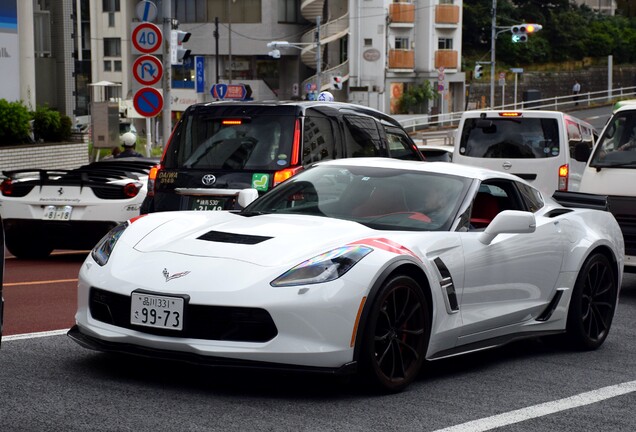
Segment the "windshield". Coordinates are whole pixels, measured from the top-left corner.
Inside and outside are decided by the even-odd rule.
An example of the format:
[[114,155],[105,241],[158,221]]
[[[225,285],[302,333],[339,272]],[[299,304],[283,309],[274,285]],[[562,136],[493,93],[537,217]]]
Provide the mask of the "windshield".
[[610,120],[596,146],[594,153],[590,162],[590,167],[632,167],[636,168],[636,110],[632,111],[626,111],[615,114]]
[[244,214],[248,215],[269,213],[298,214],[330,217],[358,222],[375,229],[386,230],[411,230],[416,231],[449,230],[471,180],[442,174],[379,168],[352,166],[322,166],[314,167],[293,177],[256,201],[244,210]]
[[168,155],[167,165],[173,167],[203,169],[216,169],[241,170],[245,169],[276,170],[284,168],[290,164],[293,139],[295,116],[275,115],[232,116],[220,117],[204,111],[189,114],[180,125],[173,139],[175,143],[170,145],[177,150]]
[[470,118],[466,119],[463,127],[459,151],[464,156],[482,158],[508,158],[512,159],[535,158],[546,158],[558,156],[560,151],[558,125],[557,119],[520,117],[508,118]]

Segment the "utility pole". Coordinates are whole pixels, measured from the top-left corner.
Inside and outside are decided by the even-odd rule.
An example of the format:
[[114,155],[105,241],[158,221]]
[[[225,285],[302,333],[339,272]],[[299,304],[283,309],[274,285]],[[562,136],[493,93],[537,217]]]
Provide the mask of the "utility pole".
[[231,13],[231,0],[227,0],[228,20],[228,37],[229,59],[229,83],[232,84],[232,46],[231,42],[232,36],[232,29],[231,24],[232,26]]
[[216,16],[214,21],[215,25],[214,35],[215,41],[215,69],[216,75],[215,84],[219,84],[219,63],[220,59],[219,58],[219,35],[218,28],[219,20],[218,16]]
[[316,52],[316,59],[317,63],[316,70],[316,79],[317,89],[318,95],[321,91],[321,51],[320,36],[321,28],[320,30],[321,21],[321,17],[317,15],[316,20],[317,29],[315,34]]
[[492,0],[492,12],[491,35],[491,62],[490,85],[490,107],[493,108],[495,103],[494,97],[495,91],[495,64],[496,36],[497,38],[496,29],[496,16],[497,0]]

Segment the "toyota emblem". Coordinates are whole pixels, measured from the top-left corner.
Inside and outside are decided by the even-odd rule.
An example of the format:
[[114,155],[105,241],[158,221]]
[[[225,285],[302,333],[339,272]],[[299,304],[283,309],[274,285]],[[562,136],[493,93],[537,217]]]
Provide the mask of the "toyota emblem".
[[512,164],[508,161],[505,161],[502,165],[502,167],[506,170],[510,170],[512,168]]
[[216,178],[214,175],[210,174],[207,174],[202,177],[202,183],[207,186],[209,186],[215,184],[216,180]]

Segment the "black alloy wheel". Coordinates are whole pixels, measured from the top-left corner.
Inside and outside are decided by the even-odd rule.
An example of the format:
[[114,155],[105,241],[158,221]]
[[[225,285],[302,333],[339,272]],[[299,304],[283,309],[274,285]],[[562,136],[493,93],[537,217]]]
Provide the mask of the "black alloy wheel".
[[590,256],[585,262],[577,278],[570,303],[567,324],[567,335],[570,343],[577,349],[588,350],[596,349],[602,345],[609,332],[614,314],[617,300],[618,284],[614,268],[606,256],[599,253]]
[[370,313],[365,335],[362,364],[372,381],[383,390],[393,392],[401,391],[417,377],[424,361],[430,333],[430,320],[427,300],[417,282],[408,276],[398,275],[385,282],[380,290]]

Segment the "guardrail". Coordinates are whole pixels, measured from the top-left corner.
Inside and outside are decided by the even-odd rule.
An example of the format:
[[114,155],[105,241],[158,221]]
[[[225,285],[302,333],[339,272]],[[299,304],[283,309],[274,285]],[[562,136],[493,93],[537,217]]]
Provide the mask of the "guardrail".
[[[597,104],[611,104],[623,99],[632,97],[636,98],[636,86],[632,87],[623,87],[610,90],[583,93],[576,95],[557,96],[548,98],[520,102],[495,106],[492,110],[506,110],[529,109],[547,110],[564,111],[584,107],[590,107]],[[456,126],[461,118],[462,112],[445,113],[434,115],[424,115],[407,119],[401,120],[400,123],[407,131],[414,132],[431,127]]]

